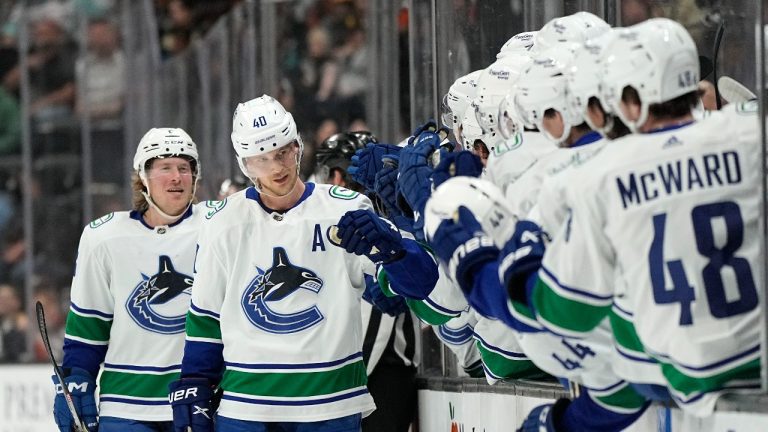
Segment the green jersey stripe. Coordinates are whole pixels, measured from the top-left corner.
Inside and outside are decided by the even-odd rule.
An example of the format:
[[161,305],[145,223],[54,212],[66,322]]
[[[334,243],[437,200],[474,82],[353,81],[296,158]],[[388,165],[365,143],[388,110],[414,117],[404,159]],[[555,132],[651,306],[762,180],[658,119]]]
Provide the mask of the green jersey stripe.
[[208,339],[214,339],[221,340],[222,338],[219,320],[203,315],[197,315],[188,311],[186,321],[186,332],[187,336]]
[[548,375],[534,365],[532,361],[525,359],[513,359],[487,349],[479,342],[476,343],[481,355],[483,362],[493,375],[505,379],[535,379],[547,376]]
[[441,325],[451,320],[454,316],[445,314],[431,307],[426,301],[420,300],[406,299],[406,303],[419,319],[430,325]]
[[364,361],[358,361],[333,370],[318,372],[296,372],[292,373],[270,372],[263,373],[255,372],[247,372],[229,369],[225,370],[220,386],[224,391],[255,396],[268,397],[308,397],[326,395],[364,386],[368,383]]
[[636,332],[634,324],[618,315],[616,311],[612,309],[609,315],[609,319],[614,335],[616,342],[622,347],[635,352],[642,353],[645,351],[644,346]]
[[70,310],[67,317],[65,334],[96,342],[108,342],[110,338],[110,333],[112,321],[107,321],[98,318],[82,316]]
[[533,295],[533,305],[538,315],[545,321],[570,332],[581,333],[586,333],[597,327],[610,311],[610,305],[602,306],[595,306],[561,296],[547,284],[538,278]]
[[635,412],[643,407],[646,403],[646,399],[635,391],[630,385],[626,384],[624,386],[607,394],[591,391],[589,393],[593,400],[607,409],[616,412],[627,414]]
[[168,394],[168,387],[169,383],[179,378],[180,372],[171,372],[163,374],[152,374],[121,372],[105,370],[102,373],[100,382],[102,394],[120,395],[143,398],[165,398]]
[[708,377],[694,376],[689,375],[676,368],[674,365],[660,361],[663,374],[667,380],[670,387],[675,391],[684,395],[689,398],[695,395],[719,390],[731,385],[737,384],[741,381],[755,381],[759,379],[761,372],[760,359],[757,358],[727,370]]

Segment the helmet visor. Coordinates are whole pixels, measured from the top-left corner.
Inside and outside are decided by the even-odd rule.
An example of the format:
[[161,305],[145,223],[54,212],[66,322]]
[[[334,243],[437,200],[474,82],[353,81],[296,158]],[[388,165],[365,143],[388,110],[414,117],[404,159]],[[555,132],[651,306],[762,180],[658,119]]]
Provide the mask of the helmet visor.
[[509,139],[521,132],[523,129],[522,121],[514,108],[514,104],[510,96],[507,96],[500,102],[497,116],[498,120],[499,131],[505,139]]
[[245,173],[252,179],[263,177],[282,170],[295,168],[298,164],[299,148],[298,142],[294,141],[287,145],[264,154],[246,157],[242,157],[240,161]]

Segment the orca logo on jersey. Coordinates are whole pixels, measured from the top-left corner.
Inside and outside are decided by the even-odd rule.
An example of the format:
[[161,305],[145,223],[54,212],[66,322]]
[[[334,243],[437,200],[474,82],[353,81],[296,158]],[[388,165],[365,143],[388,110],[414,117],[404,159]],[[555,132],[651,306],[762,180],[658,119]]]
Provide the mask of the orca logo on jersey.
[[193,278],[176,271],[171,260],[167,255],[159,256],[159,268],[157,273],[152,276],[142,275],[143,280],[136,286],[126,302],[126,308],[135,322],[144,329],[157,333],[166,334],[182,333],[185,329],[186,313],[189,307]]
[[269,307],[268,303],[276,304],[292,295],[301,288],[317,294],[323,286],[323,281],[311,270],[297,266],[291,263],[284,248],[276,246],[273,250],[273,258],[272,267],[266,270],[256,267],[257,275],[249,284],[244,293],[241,301],[242,307],[250,322],[260,329],[272,333],[283,334],[300,332],[313,326],[320,322],[324,317],[316,305],[304,309],[297,312],[278,312]]

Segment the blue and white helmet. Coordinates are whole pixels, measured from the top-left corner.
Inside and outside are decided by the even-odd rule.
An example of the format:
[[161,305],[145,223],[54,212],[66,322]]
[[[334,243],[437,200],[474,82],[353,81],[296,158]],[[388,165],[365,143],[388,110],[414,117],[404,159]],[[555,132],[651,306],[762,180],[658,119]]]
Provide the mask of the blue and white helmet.
[[[650,105],[666,102],[690,92],[697,91],[700,76],[699,61],[696,46],[691,36],[681,24],[666,18],[654,18],[630,27],[616,31],[616,36],[606,48],[604,60],[602,64],[602,98],[630,129],[634,132],[646,122]],[[621,110],[620,106],[623,90],[629,86],[637,91],[640,99],[640,117],[635,121],[630,121]]]
[[200,175],[200,167],[198,151],[196,145],[190,136],[183,129],[179,128],[159,127],[161,128],[153,128],[146,132],[139,142],[133,161],[133,167],[143,182],[147,181],[146,170],[147,162],[154,158],[175,157],[186,157],[191,159],[194,163],[193,169],[196,177]]
[[238,104],[233,116],[233,124],[231,139],[240,167],[244,174],[248,175],[243,164],[243,158],[265,154],[292,143],[297,143],[300,149],[299,160],[303,149],[303,143],[298,133],[296,124],[292,116],[280,103],[270,96],[264,95],[243,103]]

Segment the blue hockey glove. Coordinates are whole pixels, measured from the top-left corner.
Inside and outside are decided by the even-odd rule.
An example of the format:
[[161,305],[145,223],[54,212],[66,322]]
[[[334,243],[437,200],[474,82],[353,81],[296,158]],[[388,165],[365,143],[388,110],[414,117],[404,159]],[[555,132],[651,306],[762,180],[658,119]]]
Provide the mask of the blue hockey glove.
[[458,212],[458,221],[448,219],[441,222],[429,244],[435,253],[447,266],[448,275],[456,282],[468,297],[474,285],[473,278],[478,268],[484,264],[498,259],[499,251],[490,238],[484,233],[480,224],[468,208],[460,206]]
[[[90,432],[96,432],[98,429],[98,423],[97,419],[98,411],[94,395],[95,395],[96,385],[94,378],[84,369],[73,367],[74,368],[63,370],[65,383],[72,396],[72,401],[76,412],[80,419],[86,426]],[[62,432],[69,432],[74,429],[76,423],[68,406],[58,378],[54,373],[52,379],[56,388],[56,393],[53,412],[56,423]]]
[[169,383],[169,401],[172,407],[174,432],[187,432],[190,427],[192,432],[213,432],[213,422],[214,410],[212,406],[213,390],[209,380],[205,378],[183,378]]
[[390,155],[386,157],[383,167],[375,174],[374,191],[381,200],[389,217],[396,215],[401,213],[397,206],[396,189],[397,179],[399,172],[396,160]]
[[428,159],[435,150],[431,139],[412,147],[406,147],[401,152],[399,160],[399,174],[397,183],[398,203],[398,207],[407,215],[409,207],[415,213],[422,213],[428,199],[431,194],[432,187],[431,182],[431,177],[433,170],[429,164]]
[[557,400],[554,404],[548,404],[536,407],[529,414],[517,432],[556,432],[560,431],[556,427],[557,422],[571,402],[569,399],[562,398]]
[[454,153],[446,153],[441,156],[440,163],[436,166],[432,175],[432,180],[435,188],[450,178],[456,176],[460,176],[479,177],[482,173],[483,167],[481,159],[469,151],[463,151]]
[[403,256],[404,252],[401,235],[392,224],[369,210],[356,210],[345,213],[339,221],[337,234],[340,240],[338,245],[348,252],[366,256],[376,263],[385,263],[393,261]]
[[390,297],[384,294],[377,280],[366,275],[366,287],[362,296],[364,300],[371,304],[377,309],[383,313],[393,316],[396,316],[406,311],[408,308],[404,298],[398,295],[396,296]]
[[383,156],[390,154],[397,154],[401,151],[399,146],[387,144],[376,144],[370,143],[363,149],[358,150],[352,158],[351,163],[347,170],[352,179],[364,186],[369,192],[374,190],[375,175],[383,166],[382,160]]
[[546,246],[544,240],[546,235],[536,223],[526,220],[521,220],[516,223],[515,231],[512,236],[506,243],[499,256],[499,280],[507,290],[510,298],[524,304],[528,304],[528,280],[540,269]]
[[408,146],[413,146],[418,137],[424,132],[434,132],[438,130],[438,126],[434,119],[429,119],[424,123],[420,125],[414,130],[412,135],[409,138],[407,142]]

